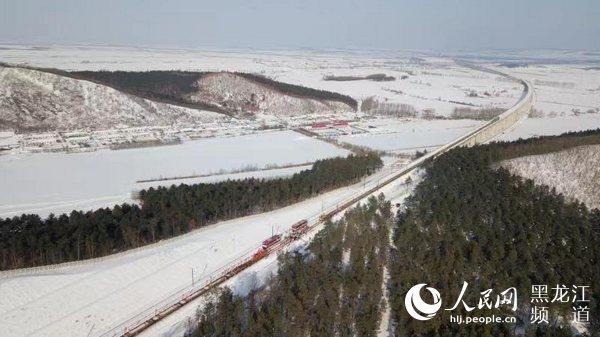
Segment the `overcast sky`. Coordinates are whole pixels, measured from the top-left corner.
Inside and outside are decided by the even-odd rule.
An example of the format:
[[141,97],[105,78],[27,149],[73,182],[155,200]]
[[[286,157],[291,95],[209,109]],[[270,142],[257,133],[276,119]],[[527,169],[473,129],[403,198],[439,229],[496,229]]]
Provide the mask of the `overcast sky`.
[[89,44],[197,48],[207,47],[244,48],[341,48],[364,49],[413,49],[443,51],[494,49],[535,49],[548,48],[600,50],[600,0],[351,0],[64,0],[0,0],[0,42],[34,44]]

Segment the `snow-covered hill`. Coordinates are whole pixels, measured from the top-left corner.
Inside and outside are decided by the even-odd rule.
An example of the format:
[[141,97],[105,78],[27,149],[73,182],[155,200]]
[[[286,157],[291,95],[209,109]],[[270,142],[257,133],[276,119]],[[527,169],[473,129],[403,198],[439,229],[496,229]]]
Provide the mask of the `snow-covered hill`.
[[257,112],[280,116],[299,115],[317,113],[345,112],[354,110],[351,106],[337,101],[296,96],[284,93],[276,88],[260,83],[234,73],[219,72],[202,76],[195,84],[197,91],[189,95],[188,99],[193,102],[197,102],[217,105],[222,107],[226,110]]
[[129,95],[105,86],[39,71],[21,68],[0,67],[0,129],[7,128],[23,131],[56,130],[60,131],[87,128],[94,129],[106,129],[119,126],[169,125],[176,123],[193,123],[213,121],[224,116],[213,112],[203,111],[155,102]]
[[589,208],[600,208],[600,145],[592,145],[588,146],[582,146],[559,152],[541,155],[529,156],[504,161],[500,164],[509,170],[513,173],[526,178],[533,179],[536,183],[550,186],[556,188],[557,192],[564,194],[568,198],[575,198],[586,204]]

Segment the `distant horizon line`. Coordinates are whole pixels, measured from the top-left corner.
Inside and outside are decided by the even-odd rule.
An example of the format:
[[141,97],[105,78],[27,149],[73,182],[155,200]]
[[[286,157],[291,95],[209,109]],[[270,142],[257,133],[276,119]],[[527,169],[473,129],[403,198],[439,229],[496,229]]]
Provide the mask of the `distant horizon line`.
[[169,50],[210,51],[224,51],[231,50],[254,51],[341,51],[364,52],[403,52],[426,53],[471,53],[494,52],[502,51],[507,52],[544,51],[581,52],[600,53],[600,49],[574,49],[554,47],[536,48],[514,48],[506,47],[492,48],[470,49],[461,48],[453,49],[428,49],[408,48],[404,49],[400,48],[369,48],[352,46],[346,47],[320,47],[298,46],[260,47],[238,46],[221,46],[208,44],[195,47],[184,46],[129,44],[130,45],[111,43],[91,43],[74,42],[70,43],[52,42],[26,42],[0,41],[0,45],[9,45],[35,47],[92,47],[142,49]]

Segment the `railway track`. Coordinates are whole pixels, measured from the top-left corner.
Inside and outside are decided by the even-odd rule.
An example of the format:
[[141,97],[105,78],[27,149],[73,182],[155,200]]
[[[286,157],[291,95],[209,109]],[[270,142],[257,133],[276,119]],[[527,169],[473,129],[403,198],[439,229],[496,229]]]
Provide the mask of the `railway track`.
[[[528,82],[500,72],[470,65],[470,67],[509,78],[522,84],[524,89],[521,99],[512,107],[491,121],[449,143],[444,145],[413,161],[398,171],[383,175],[375,180],[374,186],[331,207],[318,215],[308,219],[309,227],[308,233],[313,232],[328,220],[388,185],[404,177],[423,165],[427,161],[433,159],[455,147],[472,145],[485,142],[511,126],[522,117],[527,114],[533,105],[534,95],[533,89]],[[232,278],[268,256],[286,248],[296,240],[286,234],[281,241],[267,249],[266,253],[259,260],[253,256],[254,250],[247,251],[229,264],[216,271],[209,277],[166,298],[155,306],[127,320],[110,330],[100,335],[102,337],[127,337],[136,336],[163,319]]]

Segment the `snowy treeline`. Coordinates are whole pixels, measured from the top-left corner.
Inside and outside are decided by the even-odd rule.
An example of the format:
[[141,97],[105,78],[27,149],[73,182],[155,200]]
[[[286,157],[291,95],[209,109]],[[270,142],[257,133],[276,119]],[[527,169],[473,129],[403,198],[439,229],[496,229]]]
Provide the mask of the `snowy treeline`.
[[418,115],[418,111],[411,105],[407,104],[391,102],[383,102],[379,100],[375,97],[371,96],[363,100],[361,104],[361,111],[374,114],[387,116],[400,117],[415,117]]

